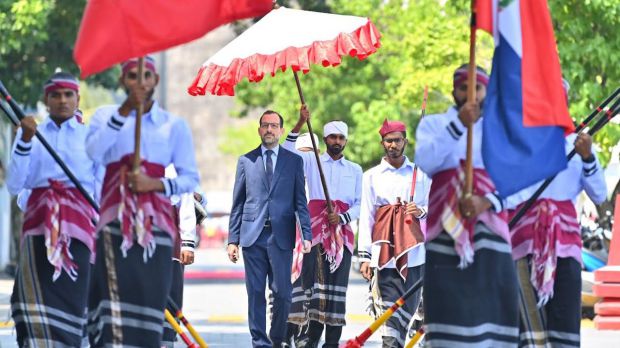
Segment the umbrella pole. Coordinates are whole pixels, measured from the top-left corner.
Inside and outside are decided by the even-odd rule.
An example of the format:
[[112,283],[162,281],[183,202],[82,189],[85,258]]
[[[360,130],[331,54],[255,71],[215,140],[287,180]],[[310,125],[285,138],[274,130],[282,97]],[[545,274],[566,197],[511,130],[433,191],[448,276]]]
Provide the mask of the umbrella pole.
[[[140,103],[136,112],[136,117],[134,137],[134,156],[132,168],[134,174],[138,174],[140,166],[141,130],[141,120],[144,110],[144,104]],[[141,87],[143,83],[144,57],[139,57],[138,62],[138,77],[137,84]]]
[[[327,204],[328,213],[332,213],[333,209],[327,186],[320,159],[318,152],[318,147],[315,141],[313,132],[310,120],[308,119],[306,123],[309,131],[312,144],[319,172],[323,190]],[[300,99],[302,104],[305,105],[305,100],[297,72],[293,70],[294,75],[296,84]]]
[[[468,76],[467,103],[473,103],[476,101],[476,61],[475,57],[476,35],[476,16],[475,1],[471,0],[471,5],[470,41]],[[465,179],[464,194],[466,198],[471,195],[473,190],[473,125],[469,124],[467,127],[467,141],[465,167]]]

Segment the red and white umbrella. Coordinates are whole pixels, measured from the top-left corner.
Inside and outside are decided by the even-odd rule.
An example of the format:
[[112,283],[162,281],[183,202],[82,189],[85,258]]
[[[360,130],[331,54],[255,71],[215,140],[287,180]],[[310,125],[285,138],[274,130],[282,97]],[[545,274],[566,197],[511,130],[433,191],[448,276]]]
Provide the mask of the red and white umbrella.
[[252,82],[260,82],[267,73],[273,77],[278,70],[284,71],[288,68],[306,73],[310,70],[311,64],[320,64],[324,66],[337,66],[346,54],[361,60],[375,52],[380,46],[380,34],[374,25],[368,18],[298,10],[281,7],[273,10],[210,58],[203,64],[189,90],[190,95],[203,95],[207,94],[232,96],[236,85],[245,78]]
[[[232,41],[204,63],[188,91],[192,95],[203,95],[208,94],[233,96],[235,86],[245,78],[252,82],[259,82],[267,75],[274,76],[278,70],[284,71],[288,68],[292,69],[302,104],[305,103],[297,72],[308,73],[312,64],[320,64],[325,67],[340,65],[343,56],[348,55],[362,60],[375,52],[380,46],[380,34],[369,18],[290,9],[282,7],[273,10],[239,36]],[[326,201],[330,203],[330,199],[317,151],[317,146],[313,136],[310,136],[316,157]],[[308,119],[307,125],[309,132],[313,134],[311,124]],[[328,203],[328,211],[332,213],[332,205]]]

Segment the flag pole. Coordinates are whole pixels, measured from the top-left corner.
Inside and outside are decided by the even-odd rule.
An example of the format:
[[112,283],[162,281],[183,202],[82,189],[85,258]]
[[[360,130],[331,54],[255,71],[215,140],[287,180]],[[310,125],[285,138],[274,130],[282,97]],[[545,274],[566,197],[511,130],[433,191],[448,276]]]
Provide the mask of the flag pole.
[[[417,165],[414,165],[414,169],[413,173],[411,186],[409,203],[413,203],[414,201],[416,184],[418,167]],[[425,116],[427,97],[428,99],[428,86],[426,85],[424,89],[423,101],[421,111],[421,115],[420,120]],[[405,218],[405,224],[413,224],[413,218],[412,214],[408,214]]]
[[[141,135],[141,125],[142,117],[144,110],[144,103],[140,103],[136,111],[136,116],[134,136],[134,156],[133,161],[132,170],[134,174],[138,174],[140,166],[141,159],[140,155]],[[142,87],[143,83],[144,59],[143,55],[138,58],[138,77],[137,82],[139,87]]]
[[[306,122],[309,131],[313,149],[315,156],[323,190],[327,204],[328,213],[333,213],[333,209],[327,186],[320,159],[318,152],[318,147],[315,140],[310,120],[308,119]],[[302,105],[306,105],[305,100],[297,72],[292,68],[297,88]]]
[[[471,0],[471,7],[470,38],[468,75],[467,103],[476,103],[476,55],[475,51],[476,43],[476,13],[475,0]],[[465,179],[464,194],[466,198],[471,195],[473,190],[473,124],[467,124],[467,141],[465,167]]]

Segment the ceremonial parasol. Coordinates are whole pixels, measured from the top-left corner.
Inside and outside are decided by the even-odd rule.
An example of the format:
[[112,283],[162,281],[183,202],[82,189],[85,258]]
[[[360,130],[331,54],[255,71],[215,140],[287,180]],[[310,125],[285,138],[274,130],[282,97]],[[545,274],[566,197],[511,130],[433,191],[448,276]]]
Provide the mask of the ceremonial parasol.
[[[301,102],[305,105],[302,89],[297,72],[309,73],[312,64],[319,64],[324,67],[337,66],[341,63],[343,56],[348,55],[362,60],[375,52],[380,46],[380,34],[374,25],[368,18],[290,9],[283,6],[273,10],[206,61],[200,69],[194,81],[187,91],[192,95],[203,95],[208,94],[233,96],[235,86],[246,78],[251,82],[259,82],[267,75],[274,76],[278,70],[283,71],[289,68],[293,71]],[[333,212],[317,149],[317,144],[311,135],[312,144],[315,151],[317,163],[329,212]],[[309,132],[313,134],[311,124],[308,119],[307,124]]]

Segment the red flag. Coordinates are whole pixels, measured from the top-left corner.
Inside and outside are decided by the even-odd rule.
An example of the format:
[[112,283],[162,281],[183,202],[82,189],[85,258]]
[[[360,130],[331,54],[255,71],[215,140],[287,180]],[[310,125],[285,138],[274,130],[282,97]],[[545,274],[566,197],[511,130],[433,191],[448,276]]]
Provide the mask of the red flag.
[[492,35],[494,31],[494,25],[495,17],[497,12],[495,6],[498,4],[492,0],[475,0],[474,10],[476,14],[476,20],[475,24],[477,29],[485,31]]
[[182,1],[170,0],[89,0],[86,6],[75,45],[74,58],[81,70],[82,78],[105,69],[128,59],[159,51],[197,39],[218,26],[240,19],[261,16],[269,12],[272,7],[272,0],[186,0]]

